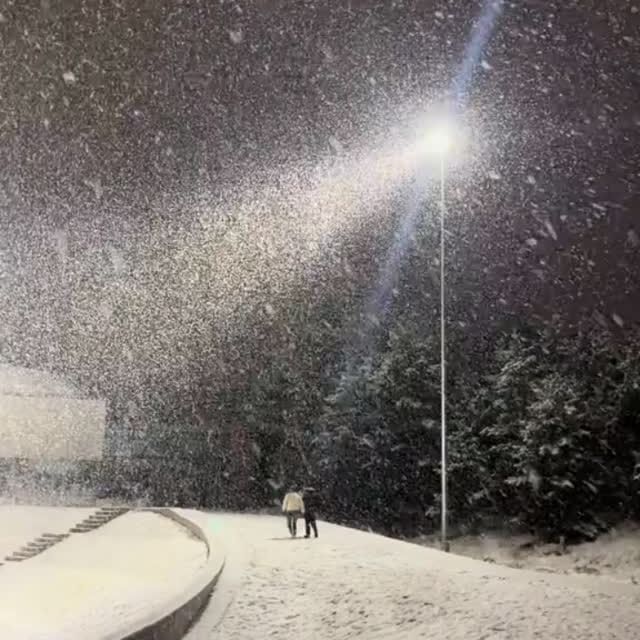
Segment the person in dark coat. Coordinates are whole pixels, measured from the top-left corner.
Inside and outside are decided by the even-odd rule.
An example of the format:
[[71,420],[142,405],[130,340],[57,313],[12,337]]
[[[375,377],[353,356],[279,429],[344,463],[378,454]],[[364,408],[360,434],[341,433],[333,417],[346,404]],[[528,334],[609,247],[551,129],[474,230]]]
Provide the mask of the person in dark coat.
[[303,490],[304,505],[305,533],[305,538],[309,538],[312,528],[314,533],[314,537],[318,539],[318,532],[316,518],[320,502],[318,493],[314,488],[308,487]]

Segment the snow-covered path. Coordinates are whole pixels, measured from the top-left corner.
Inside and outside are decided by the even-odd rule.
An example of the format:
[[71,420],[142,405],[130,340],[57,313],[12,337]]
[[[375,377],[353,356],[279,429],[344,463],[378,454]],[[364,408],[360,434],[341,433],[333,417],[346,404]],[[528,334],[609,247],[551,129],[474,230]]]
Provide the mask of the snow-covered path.
[[204,514],[198,516],[203,527],[211,527],[226,549],[227,560],[221,581],[203,617],[187,636],[188,640],[253,640],[257,638],[279,638],[313,640],[360,638],[375,640],[426,638],[444,640],[527,640],[537,638],[548,640],[635,640],[640,630],[640,587],[611,582],[599,577],[554,575],[515,570],[344,528],[320,523],[320,539],[289,539],[283,519],[259,516]]

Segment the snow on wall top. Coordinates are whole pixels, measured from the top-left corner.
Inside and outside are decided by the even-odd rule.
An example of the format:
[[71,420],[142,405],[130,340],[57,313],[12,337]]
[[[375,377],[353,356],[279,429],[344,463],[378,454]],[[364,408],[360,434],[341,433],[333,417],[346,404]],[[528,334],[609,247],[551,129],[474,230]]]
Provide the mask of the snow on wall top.
[[0,363],[0,395],[10,395],[30,397],[49,397],[86,398],[85,394],[68,382],[49,373]]
[[0,362],[0,458],[12,458],[38,460],[81,460],[100,459],[103,453],[104,435],[106,420],[106,401],[98,399],[90,399],[70,383],[49,373],[12,366]]

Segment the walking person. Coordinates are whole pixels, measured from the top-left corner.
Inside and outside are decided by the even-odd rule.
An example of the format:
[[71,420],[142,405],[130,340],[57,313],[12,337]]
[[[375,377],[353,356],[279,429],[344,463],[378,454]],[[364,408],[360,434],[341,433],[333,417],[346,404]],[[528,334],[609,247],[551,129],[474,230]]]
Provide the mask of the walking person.
[[303,490],[304,507],[305,531],[305,538],[309,538],[312,528],[314,533],[314,538],[318,538],[318,532],[316,520],[316,517],[319,506],[319,498],[318,493],[314,488],[310,487]]
[[285,496],[282,506],[282,510],[285,514],[287,519],[287,526],[292,537],[296,537],[297,533],[297,519],[304,515],[305,511],[305,505],[301,494],[297,492],[295,487],[291,487],[289,491]]

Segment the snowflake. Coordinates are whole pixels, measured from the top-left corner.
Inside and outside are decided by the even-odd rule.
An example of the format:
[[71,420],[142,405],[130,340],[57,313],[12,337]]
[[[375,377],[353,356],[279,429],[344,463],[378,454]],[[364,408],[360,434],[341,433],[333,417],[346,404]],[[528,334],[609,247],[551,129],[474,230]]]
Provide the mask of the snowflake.
[[97,200],[101,200],[103,193],[103,189],[100,180],[96,179],[97,180],[84,180],[84,184],[92,190]]
[[229,31],[229,35],[230,39],[233,44],[238,44],[242,43],[244,39],[244,35],[241,29],[237,29],[239,30],[231,30]]
[[75,74],[71,71],[65,71],[62,76],[64,81],[67,85],[72,85],[76,83],[77,82],[77,78]]
[[550,221],[546,220],[545,219],[544,224],[546,229],[551,237],[556,241],[558,240],[558,237],[556,232],[553,226]]
[[344,150],[343,145],[335,137],[331,136],[329,139],[329,143],[333,149],[336,153],[342,153]]

